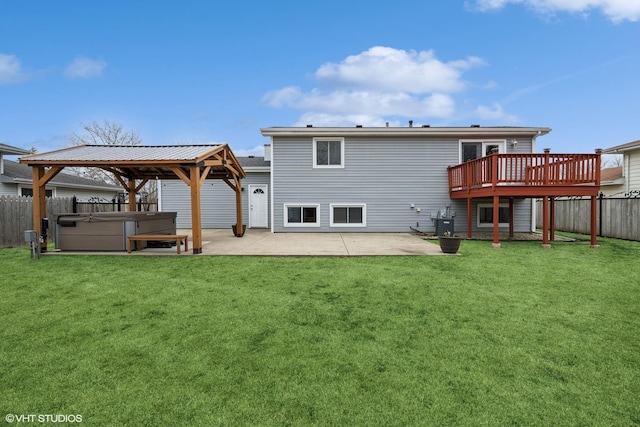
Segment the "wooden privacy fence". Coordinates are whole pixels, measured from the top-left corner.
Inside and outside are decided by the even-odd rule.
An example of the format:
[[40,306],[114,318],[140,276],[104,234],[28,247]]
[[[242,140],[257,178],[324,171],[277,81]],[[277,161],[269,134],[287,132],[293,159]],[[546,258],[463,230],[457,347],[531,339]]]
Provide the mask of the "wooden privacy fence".
[[[596,223],[598,236],[640,241],[640,198],[599,198]],[[577,199],[561,199],[555,201],[555,229],[561,231],[590,234],[590,199]],[[542,201],[538,200],[536,205],[537,209],[536,218],[536,227],[542,228]]]
[[[13,247],[27,245],[24,241],[24,231],[33,229],[33,197],[13,196],[0,196],[0,247]],[[98,202],[78,202],[75,197],[47,197],[46,202],[46,217],[50,219],[49,224],[48,239],[49,243],[55,241],[55,226],[54,219],[56,214],[65,213],[82,213],[128,211],[128,203],[120,203],[116,201],[104,203]],[[156,211],[158,205],[154,203],[138,203],[138,211]]]

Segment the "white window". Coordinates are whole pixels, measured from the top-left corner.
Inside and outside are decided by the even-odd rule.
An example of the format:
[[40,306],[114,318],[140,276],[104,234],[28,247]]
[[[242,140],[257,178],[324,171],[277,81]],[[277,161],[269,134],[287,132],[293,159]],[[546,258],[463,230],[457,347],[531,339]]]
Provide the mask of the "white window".
[[313,138],[313,168],[344,168],[344,138]]
[[[477,227],[493,227],[493,204],[489,203],[484,204],[477,204]],[[508,204],[499,204],[499,227],[505,227],[509,226],[509,211]]]
[[330,227],[366,227],[366,204],[330,204]]
[[284,227],[320,227],[320,222],[319,217],[320,211],[319,204],[284,204]]

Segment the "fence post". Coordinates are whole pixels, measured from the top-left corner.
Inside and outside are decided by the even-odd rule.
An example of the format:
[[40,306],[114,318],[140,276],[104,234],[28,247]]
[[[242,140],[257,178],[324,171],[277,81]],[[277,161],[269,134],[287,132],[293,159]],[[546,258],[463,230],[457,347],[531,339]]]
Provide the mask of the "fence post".
[[599,192],[599,203],[598,210],[599,208],[598,217],[599,222],[598,229],[598,235],[599,237],[603,237],[602,231],[603,217],[603,202],[604,196],[603,192]]
[[78,211],[77,201],[77,197],[74,195],[72,198],[72,211],[73,213],[77,213]]

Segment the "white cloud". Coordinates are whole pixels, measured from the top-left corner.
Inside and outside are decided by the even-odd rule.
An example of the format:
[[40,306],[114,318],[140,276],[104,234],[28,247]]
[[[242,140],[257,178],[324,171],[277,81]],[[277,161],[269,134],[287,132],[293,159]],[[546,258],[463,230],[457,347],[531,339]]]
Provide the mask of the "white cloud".
[[476,117],[481,119],[495,122],[499,121],[510,124],[518,122],[518,118],[516,116],[512,115],[506,113],[501,105],[497,103],[493,103],[489,108],[489,106],[481,105],[477,106],[475,112]]
[[291,106],[296,100],[300,99],[303,95],[302,90],[298,87],[289,86],[281,89],[269,92],[263,96],[263,101],[268,105],[276,108],[286,106]]
[[[266,99],[268,104],[272,106],[285,106],[303,110],[326,112],[337,114],[392,115],[424,117],[449,117],[455,109],[455,102],[451,96],[444,94],[434,94],[426,96],[416,96],[403,92],[350,91],[344,90],[329,92],[314,89],[307,93],[299,91],[294,94],[286,87],[283,93],[275,91],[267,95]],[[271,102],[273,98],[277,102]]]
[[383,117],[416,119],[434,118],[443,119],[451,118],[456,112],[455,94],[468,90],[470,85],[463,79],[463,73],[472,68],[485,65],[484,61],[476,56],[447,62],[440,61],[431,50],[416,52],[377,46],[356,55],[349,56],[338,63],[327,63],[318,68],[314,75],[317,86],[307,91],[297,86],[290,86],[266,93],[261,101],[272,107],[297,109],[305,112],[296,124],[313,124],[317,126],[344,126],[358,124],[365,126],[379,126],[391,121]]
[[347,86],[389,91],[400,91],[412,94],[418,94],[430,92],[457,92],[465,89],[465,83],[461,79],[462,71],[485,63],[480,58],[472,57],[447,63],[438,60],[432,50],[419,52],[400,50],[387,47],[376,46],[362,53],[348,57],[340,63],[328,63],[321,66],[315,74],[318,81]]
[[26,80],[26,75],[22,68],[22,65],[19,59],[14,55],[9,55],[0,53],[0,85],[6,85],[20,82]]
[[65,68],[65,75],[70,78],[91,78],[100,76],[107,64],[105,61],[92,59],[84,57],[78,57],[73,60],[74,61]]
[[600,10],[609,19],[614,22],[619,22],[627,20],[634,22],[640,20],[640,0],[475,0],[474,4],[480,11],[487,11],[501,9],[509,4],[522,4],[531,8],[540,13],[568,12],[573,13],[587,13],[593,10]]

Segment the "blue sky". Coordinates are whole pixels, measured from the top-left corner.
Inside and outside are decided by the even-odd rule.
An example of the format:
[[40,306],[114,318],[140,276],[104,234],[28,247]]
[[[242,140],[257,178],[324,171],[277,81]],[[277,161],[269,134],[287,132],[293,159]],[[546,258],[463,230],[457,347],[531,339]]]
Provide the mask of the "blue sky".
[[553,131],[538,141],[538,151],[549,146],[553,152],[587,152],[640,139],[640,0],[514,0],[382,1],[376,0],[266,1],[30,1],[6,0],[0,7],[0,142],[43,151],[69,146],[67,135],[81,131],[81,123],[108,120],[138,133],[147,145],[228,142],[237,154],[257,153],[268,140],[260,135],[260,127],[306,125],[384,126],[385,121],[398,126],[429,124],[436,126],[501,125],[551,127]]

